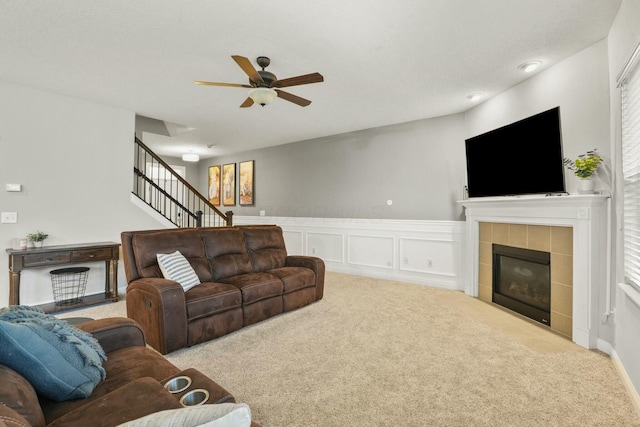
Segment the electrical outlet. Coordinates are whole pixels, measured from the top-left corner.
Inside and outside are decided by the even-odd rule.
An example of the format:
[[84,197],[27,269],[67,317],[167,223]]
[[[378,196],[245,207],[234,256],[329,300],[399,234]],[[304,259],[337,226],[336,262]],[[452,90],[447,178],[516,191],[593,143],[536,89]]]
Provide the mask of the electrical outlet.
[[1,223],[17,223],[17,212],[2,212],[1,215]]
[[403,259],[403,263],[406,264],[410,263],[409,262],[408,257],[404,257]]
[[433,268],[433,261],[431,259],[427,259],[427,267],[429,268]]

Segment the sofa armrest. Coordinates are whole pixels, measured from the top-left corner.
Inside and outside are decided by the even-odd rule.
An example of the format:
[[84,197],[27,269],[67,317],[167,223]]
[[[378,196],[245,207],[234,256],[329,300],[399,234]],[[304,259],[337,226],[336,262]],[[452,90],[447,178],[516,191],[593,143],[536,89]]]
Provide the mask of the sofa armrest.
[[162,278],[142,278],[130,282],[126,291],[127,316],[137,322],[142,328],[148,344],[163,354],[186,347],[187,341],[187,323],[186,302],[183,288],[177,282]]
[[182,407],[177,399],[164,388],[156,379],[149,377],[144,377],[135,379],[104,395],[90,400],[85,404],[66,413],[48,424],[47,427],[88,426],[94,425],[114,426],[154,413],[170,409],[178,409]]
[[11,408],[1,403],[0,404],[0,427],[32,427],[32,425],[23,417],[18,413]]
[[110,318],[99,319],[81,323],[76,326],[80,329],[92,334],[98,341],[106,353],[120,349],[133,346],[146,346],[144,333],[140,326],[132,319],[121,317],[112,317]]
[[45,424],[45,419],[36,392],[31,384],[20,374],[7,366],[0,364],[0,426],[24,426],[43,427]]
[[311,256],[293,255],[288,255],[285,260],[285,266],[298,267],[305,267],[314,271],[316,278],[316,300],[319,300],[323,298],[325,267],[324,261],[320,258]]

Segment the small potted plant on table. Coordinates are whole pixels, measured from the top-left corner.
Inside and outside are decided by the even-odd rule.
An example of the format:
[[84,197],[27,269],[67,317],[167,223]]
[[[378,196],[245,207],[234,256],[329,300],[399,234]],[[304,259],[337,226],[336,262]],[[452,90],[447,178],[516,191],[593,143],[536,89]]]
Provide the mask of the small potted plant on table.
[[44,239],[45,240],[48,236],[49,235],[39,230],[34,233],[31,233],[27,235],[27,239],[32,242],[33,242],[34,247],[39,248],[43,246]]

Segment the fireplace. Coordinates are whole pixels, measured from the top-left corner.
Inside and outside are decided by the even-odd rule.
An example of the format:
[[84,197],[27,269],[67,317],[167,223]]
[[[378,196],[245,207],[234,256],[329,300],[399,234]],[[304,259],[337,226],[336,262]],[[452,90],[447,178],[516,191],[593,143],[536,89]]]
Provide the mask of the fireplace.
[[493,259],[493,288],[492,301],[497,304],[509,309],[547,326],[551,326],[550,309],[551,282],[550,269],[550,253],[536,250],[502,245],[493,243],[492,247]]
[[551,330],[572,339],[576,344],[588,349],[598,348],[598,332],[603,328],[599,323],[608,290],[608,239],[607,228],[609,197],[602,194],[588,195],[573,195],[558,197],[533,196],[529,197],[480,198],[463,200],[459,203],[465,207],[466,225],[465,262],[465,292],[469,295],[490,303],[492,299],[492,243],[551,252],[552,263]]

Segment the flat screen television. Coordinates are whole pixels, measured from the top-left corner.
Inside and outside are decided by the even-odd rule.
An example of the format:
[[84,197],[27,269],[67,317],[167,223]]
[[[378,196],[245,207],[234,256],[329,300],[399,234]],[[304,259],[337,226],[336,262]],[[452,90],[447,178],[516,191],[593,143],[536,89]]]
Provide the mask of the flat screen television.
[[565,187],[560,114],[560,109],[557,107],[466,140],[467,188],[469,197],[482,197],[564,193]]

